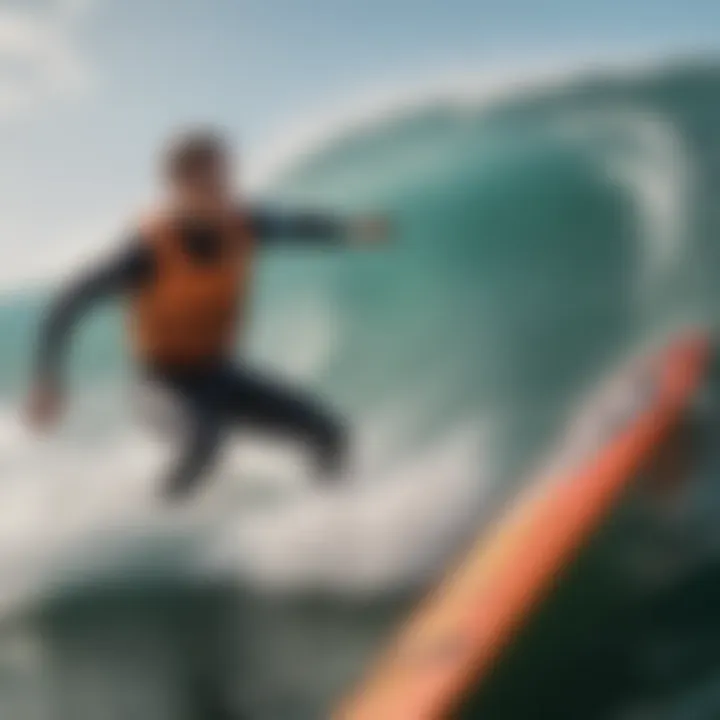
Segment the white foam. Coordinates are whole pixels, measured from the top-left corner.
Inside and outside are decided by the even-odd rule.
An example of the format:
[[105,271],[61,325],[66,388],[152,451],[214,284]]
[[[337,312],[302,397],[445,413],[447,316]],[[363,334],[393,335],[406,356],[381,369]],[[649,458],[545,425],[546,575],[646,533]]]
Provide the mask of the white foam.
[[[307,452],[291,444],[283,445],[271,438],[238,436],[197,499],[179,509],[159,502],[157,482],[172,448],[149,437],[131,422],[122,387],[100,389],[80,403],[66,431],[56,438],[41,441],[29,435],[13,409],[0,410],[0,438],[3,482],[0,486],[0,604],[51,582],[61,582],[69,567],[86,576],[131,573],[133,567],[166,556],[157,577],[176,569],[184,575],[220,573],[254,584],[288,591],[318,589],[330,592],[388,592],[417,583],[441,566],[459,539],[473,523],[491,478],[487,431],[471,421],[428,444],[397,457],[397,438],[410,435],[424,403],[416,398],[404,405],[399,399],[373,415],[357,419],[357,450],[352,465],[354,473],[332,489],[318,487]],[[177,547],[194,548],[177,568]]]
[[476,519],[491,482],[492,472],[486,436],[482,443],[478,426],[471,424],[456,429],[384,473],[382,478],[351,478],[348,485],[309,491],[301,502],[278,510],[243,518],[227,530],[209,557],[209,562],[221,567],[234,567],[242,579],[267,589],[285,592],[312,590],[358,594],[380,594],[418,585],[442,568]]

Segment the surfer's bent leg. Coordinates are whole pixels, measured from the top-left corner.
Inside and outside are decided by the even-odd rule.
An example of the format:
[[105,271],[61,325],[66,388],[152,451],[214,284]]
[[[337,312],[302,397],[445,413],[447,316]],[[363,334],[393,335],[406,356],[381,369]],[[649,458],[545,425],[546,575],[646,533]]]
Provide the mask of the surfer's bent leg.
[[179,436],[181,446],[179,454],[173,463],[162,484],[164,493],[168,498],[175,499],[186,496],[194,490],[214,461],[218,453],[222,431],[222,426],[218,417],[212,413],[190,406],[183,433]]
[[150,400],[144,414],[158,430],[171,437],[177,448],[177,455],[162,482],[163,491],[169,498],[179,498],[192,492],[215,460],[220,445],[223,428],[222,406],[218,392],[218,380],[212,372],[183,373],[151,373],[144,396]]
[[345,464],[347,452],[347,435],[344,424],[327,410],[316,399],[244,370],[226,367],[227,409],[234,423],[238,423],[298,440],[311,446],[315,451],[321,476],[330,477],[339,473]]

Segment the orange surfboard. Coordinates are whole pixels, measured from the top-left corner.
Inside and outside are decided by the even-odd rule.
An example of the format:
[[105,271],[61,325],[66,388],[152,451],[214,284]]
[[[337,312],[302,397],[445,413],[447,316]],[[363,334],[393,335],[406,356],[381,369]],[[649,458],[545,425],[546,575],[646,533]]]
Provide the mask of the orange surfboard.
[[615,506],[621,494],[650,462],[680,422],[707,374],[711,352],[710,338],[700,333],[685,335],[633,366],[624,397],[634,394],[633,405],[626,405],[607,420],[604,439],[571,466],[531,483],[499,521],[478,542],[463,561],[418,610],[363,686],[343,703],[334,716],[335,720],[442,720],[450,717],[470,692],[479,686],[552,588],[557,575],[571,562]]

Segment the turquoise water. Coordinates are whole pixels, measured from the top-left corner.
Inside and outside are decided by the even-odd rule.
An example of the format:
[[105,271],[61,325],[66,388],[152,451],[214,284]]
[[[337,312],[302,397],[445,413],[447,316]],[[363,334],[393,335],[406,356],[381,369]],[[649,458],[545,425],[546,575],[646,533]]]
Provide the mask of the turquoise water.
[[[286,249],[267,256],[260,268],[247,353],[256,363],[321,394],[348,417],[356,432],[356,452],[344,488],[329,492],[314,487],[297,452],[254,440],[228,458],[196,507],[174,512],[155,504],[152,481],[163,452],[132,420],[120,327],[115,311],[100,314],[78,340],[73,364],[77,401],[60,439],[40,444],[24,435],[13,414],[44,299],[32,294],[4,298],[0,311],[4,351],[0,360],[0,387],[6,410],[2,417],[3,511],[0,515],[0,599],[6,609],[6,641],[0,649],[0,710],[15,718],[179,718],[246,717],[271,720],[323,718],[336,696],[356,679],[418,594],[557,444],[584,395],[629,354],[689,323],[713,324],[716,316],[717,181],[720,176],[720,68],[709,62],[534,85],[491,101],[447,100],[385,114],[312,150],[275,182],[270,195],[283,204],[388,212],[397,230],[393,243],[377,250]],[[682,703],[699,702],[695,717],[712,718],[713,659],[702,656],[687,662],[684,680],[663,666],[676,687],[658,700],[657,683],[624,678],[592,697],[601,717],[660,700],[667,717],[688,717]],[[620,646],[632,656],[676,656],[668,647],[647,651],[648,634],[628,633]],[[549,712],[562,717],[564,692],[556,692]],[[685,600],[698,594],[687,584]]]

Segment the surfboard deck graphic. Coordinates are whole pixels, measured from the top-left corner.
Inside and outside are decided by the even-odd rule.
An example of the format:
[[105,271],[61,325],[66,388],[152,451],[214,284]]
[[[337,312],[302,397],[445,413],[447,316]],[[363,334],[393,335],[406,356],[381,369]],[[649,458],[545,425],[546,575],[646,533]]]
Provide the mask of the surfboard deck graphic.
[[570,563],[616,504],[622,494],[677,427],[707,373],[711,351],[710,338],[702,333],[687,333],[635,366],[631,383],[636,392],[633,402],[608,421],[603,442],[570,467],[529,484],[502,518],[484,533],[462,562],[424,602],[359,691],[346,700],[334,716],[338,720],[439,720],[450,717],[469,692],[481,683],[551,589],[559,573]]

